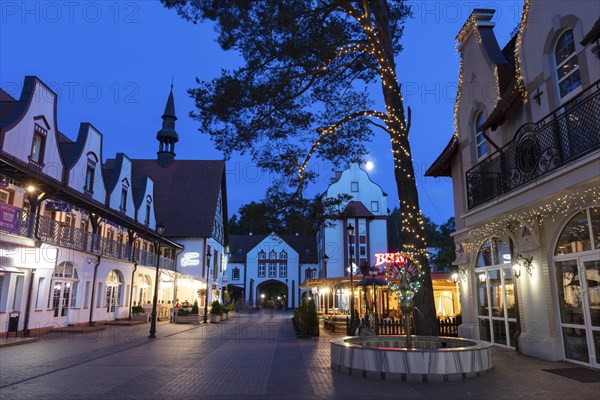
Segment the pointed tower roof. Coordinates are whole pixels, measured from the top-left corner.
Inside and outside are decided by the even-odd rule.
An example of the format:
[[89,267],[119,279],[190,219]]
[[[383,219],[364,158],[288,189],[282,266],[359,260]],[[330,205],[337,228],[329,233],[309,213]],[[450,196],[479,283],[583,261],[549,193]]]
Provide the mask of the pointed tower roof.
[[171,89],[164,112],[162,116],[163,121],[162,123],[162,127],[157,133],[156,137],[159,142],[158,161],[161,167],[168,167],[173,161],[175,157],[175,150],[174,152],[175,143],[178,142],[178,135],[175,129],[175,122],[177,118],[175,114],[174,98],[173,93],[173,84],[171,84]]
[[171,89],[164,112],[162,116],[163,122],[161,130],[159,130],[156,137],[160,142],[162,138],[163,139],[169,139],[174,143],[178,141],[178,135],[175,130],[175,122],[177,119],[175,112],[174,100],[173,91],[173,85],[171,85]]

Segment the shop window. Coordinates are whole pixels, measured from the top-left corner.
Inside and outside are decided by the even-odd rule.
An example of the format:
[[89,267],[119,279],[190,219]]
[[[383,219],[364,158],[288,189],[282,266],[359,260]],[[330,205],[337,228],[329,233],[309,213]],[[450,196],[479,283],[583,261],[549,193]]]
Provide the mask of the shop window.
[[581,80],[578,59],[575,49],[575,44],[573,34],[573,30],[570,29],[563,32],[557,41],[554,52],[554,58],[556,69],[557,80],[560,98],[563,99],[581,87]]
[[[560,235],[555,251],[555,255],[561,255],[591,250],[591,241],[588,217],[588,210],[583,210],[574,216],[567,224]],[[597,219],[598,212],[598,208],[594,208],[594,215]],[[596,236],[599,228],[596,227]]]
[[11,205],[12,203],[10,199],[11,199],[11,194],[8,190],[2,189],[0,189],[0,203]]

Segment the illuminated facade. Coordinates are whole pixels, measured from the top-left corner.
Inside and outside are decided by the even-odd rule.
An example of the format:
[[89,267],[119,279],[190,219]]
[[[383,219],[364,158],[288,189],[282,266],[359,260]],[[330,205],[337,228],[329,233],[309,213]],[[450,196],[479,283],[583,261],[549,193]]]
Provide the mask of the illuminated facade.
[[[164,197],[163,174],[151,175],[152,169],[139,160],[132,160],[120,152],[114,159],[103,162],[102,145],[103,135],[90,123],[82,123],[75,142],[57,129],[57,95],[37,77],[27,77],[19,101],[0,90],[0,303],[0,334],[5,335],[10,316],[19,314],[18,333],[33,334],[52,328],[105,322],[130,317],[132,305],[140,305],[149,311],[154,293],[156,266],[160,266],[158,293],[158,318],[167,318],[177,294],[177,284],[181,287],[180,293],[192,301],[199,296],[198,290],[203,286],[202,273],[179,267],[183,255],[189,255],[188,243],[176,243],[181,236],[176,222],[170,218],[171,207]],[[225,243],[224,225],[216,227],[225,215],[224,166],[222,161],[213,166],[216,183],[210,190],[215,195],[198,206],[203,208],[213,199],[213,223],[202,238],[199,264],[202,265],[208,248],[222,256]],[[156,245],[159,238],[156,228],[160,222],[166,227],[158,255]],[[186,268],[194,265],[193,257],[188,257]],[[220,269],[222,258],[214,256]]]
[[455,133],[442,153],[427,172],[427,176],[452,176],[456,225],[457,274],[460,280],[463,321],[459,336],[478,338],[533,356],[551,360],[566,360],[596,367],[600,366],[600,67],[598,40],[600,36],[599,7],[586,1],[562,2],[525,0],[520,25],[511,40],[501,50],[493,33],[493,10],[475,9],[457,36],[461,62],[455,110]]

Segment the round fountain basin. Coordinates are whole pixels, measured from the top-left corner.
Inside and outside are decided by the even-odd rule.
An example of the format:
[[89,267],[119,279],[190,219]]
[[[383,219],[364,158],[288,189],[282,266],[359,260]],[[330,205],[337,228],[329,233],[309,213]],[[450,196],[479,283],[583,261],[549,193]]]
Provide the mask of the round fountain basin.
[[365,337],[344,337],[331,340],[331,367],[341,371],[346,369],[351,375],[353,372],[360,373],[364,376],[375,373],[382,379],[398,377],[402,380],[414,380],[431,381],[462,379],[478,375],[492,368],[491,348],[492,344],[488,342],[461,338],[426,336],[411,336],[412,348],[406,348],[406,336],[369,336]]

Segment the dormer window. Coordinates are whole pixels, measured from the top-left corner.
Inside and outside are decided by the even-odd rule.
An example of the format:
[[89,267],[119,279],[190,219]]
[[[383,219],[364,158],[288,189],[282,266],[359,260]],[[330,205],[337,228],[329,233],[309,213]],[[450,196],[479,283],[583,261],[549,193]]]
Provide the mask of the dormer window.
[[152,198],[149,196],[147,196],[146,201],[146,208],[145,215],[144,224],[149,225],[150,221],[151,206],[152,202]]
[[84,187],[84,191],[89,194],[93,194],[93,190],[95,178],[95,174],[97,159],[93,153],[88,153],[87,159],[85,179]]
[[34,132],[31,153],[29,157],[30,161],[41,166],[43,162],[43,157],[45,148],[45,144],[48,131],[41,126],[36,123],[34,126]]
[[269,259],[274,260],[277,258],[277,255],[275,251],[273,249],[269,254]]
[[283,260],[287,260],[287,253],[285,251],[281,251],[280,255],[280,259]]
[[127,207],[127,199],[129,184],[127,180],[128,179],[123,179],[122,184],[122,188],[120,202],[120,207],[119,205],[120,211],[121,211],[125,212]]
[[262,260],[266,259],[266,254],[265,252],[261,250],[258,255],[260,260]]

